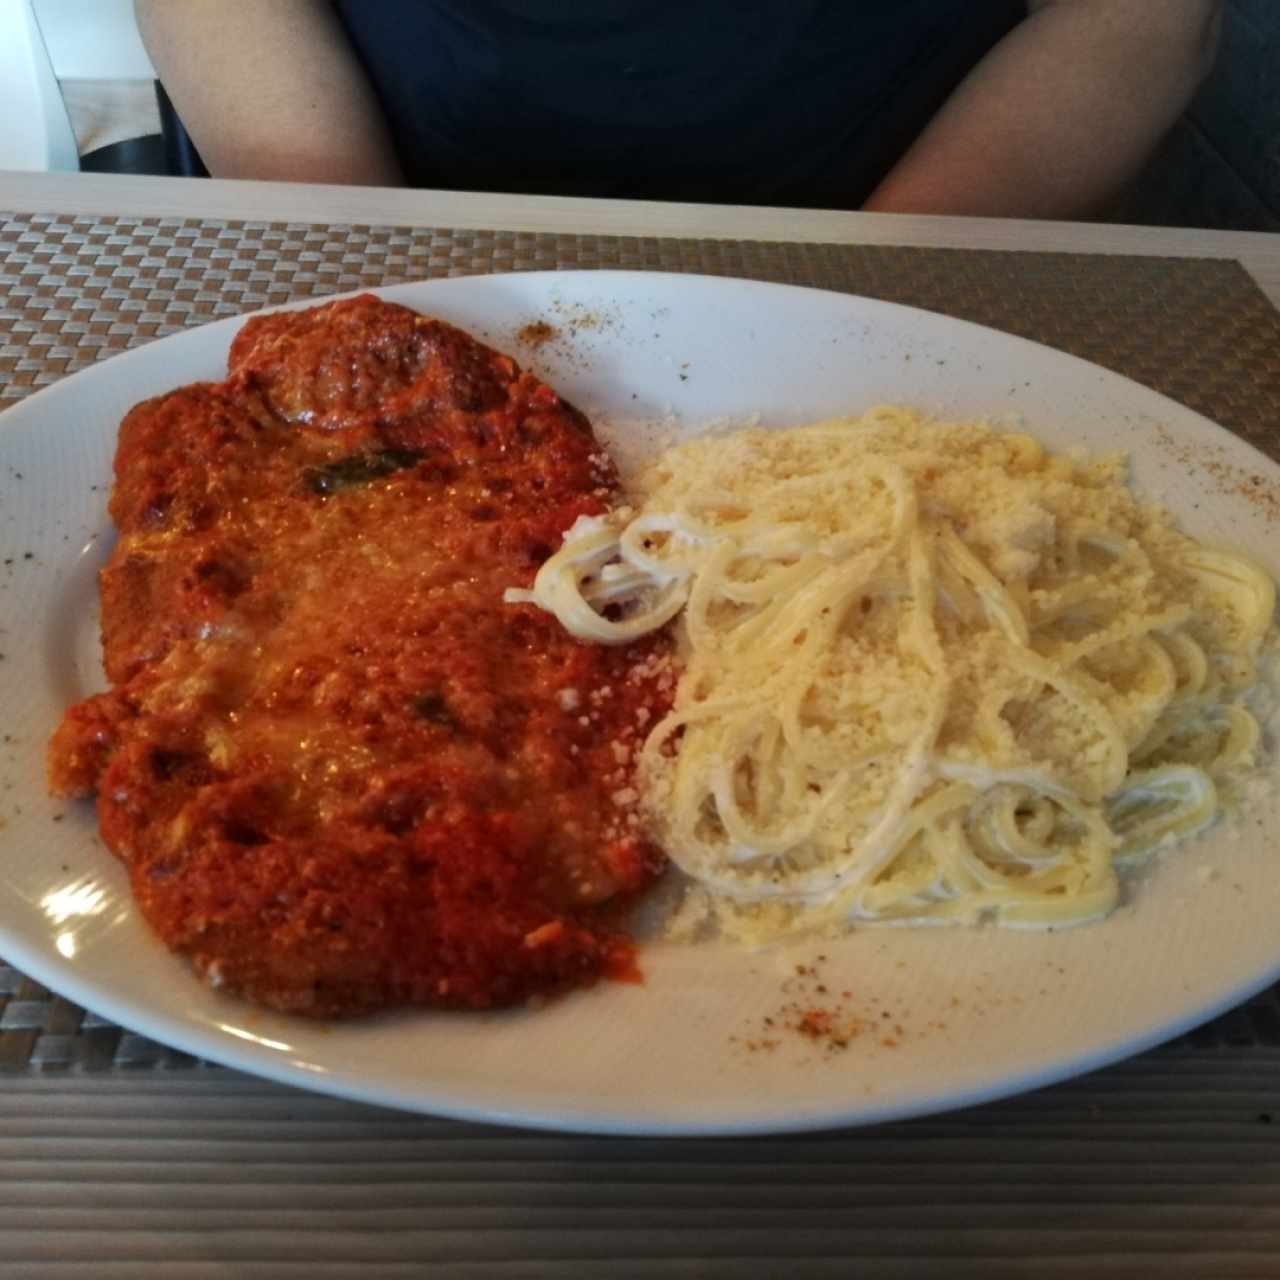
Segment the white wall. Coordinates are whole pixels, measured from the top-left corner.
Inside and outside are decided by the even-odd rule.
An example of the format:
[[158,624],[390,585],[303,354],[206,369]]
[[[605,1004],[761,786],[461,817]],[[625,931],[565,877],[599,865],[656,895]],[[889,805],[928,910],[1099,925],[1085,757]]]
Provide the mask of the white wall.
[[47,171],[78,169],[78,158],[75,136],[28,0],[0,0],[0,122],[0,169]]
[[55,75],[60,80],[154,80],[155,73],[138,33],[131,0],[31,0]]

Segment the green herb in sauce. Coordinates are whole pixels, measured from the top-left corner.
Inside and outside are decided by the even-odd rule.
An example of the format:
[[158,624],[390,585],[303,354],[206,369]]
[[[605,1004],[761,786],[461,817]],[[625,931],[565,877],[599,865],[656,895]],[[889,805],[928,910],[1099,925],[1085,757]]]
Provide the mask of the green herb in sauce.
[[363,484],[413,466],[423,455],[422,451],[410,449],[388,449],[378,451],[355,454],[315,468],[308,469],[304,474],[304,484],[314,493],[327,495],[352,486]]

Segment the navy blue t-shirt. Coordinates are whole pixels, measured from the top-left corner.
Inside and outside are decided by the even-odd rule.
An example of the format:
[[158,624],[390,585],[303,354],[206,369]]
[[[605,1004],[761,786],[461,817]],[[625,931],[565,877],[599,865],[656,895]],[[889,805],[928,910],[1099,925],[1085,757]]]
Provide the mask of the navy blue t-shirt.
[[863,201],[971,67],[1026,14],[1023,0],[520,0],[337,0],[336,8],[382,102],[406,176],[413,185],[438,188],[854,208]]

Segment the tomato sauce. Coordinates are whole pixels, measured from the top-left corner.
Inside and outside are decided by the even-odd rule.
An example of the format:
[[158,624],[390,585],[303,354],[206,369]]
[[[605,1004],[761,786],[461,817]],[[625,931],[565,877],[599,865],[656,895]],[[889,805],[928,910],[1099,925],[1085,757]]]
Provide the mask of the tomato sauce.
[[107,693],[70,709],[50,748],[50,780],[63,794],[96,794],[103,838],[129,868],[136,902],[156,932],[213,983],[280,1010],[334,1017],[405,1004],[475,1009],[635,972],[629,942],[607,922],[663,868],[636,815],[633,761],[645,727],[669,705],[671,678],[653,657],[665,640],[615,650],[580,644],[533,606],[503,604],[504,589],[525,586],[575,518],[607,509],[617,477],[583,416],[514,362],[444,323],[368,297],[250,320],[236,337],[225,382],[186,387],[135,408],[121,426],[111,511],[121,536],[101,579]]

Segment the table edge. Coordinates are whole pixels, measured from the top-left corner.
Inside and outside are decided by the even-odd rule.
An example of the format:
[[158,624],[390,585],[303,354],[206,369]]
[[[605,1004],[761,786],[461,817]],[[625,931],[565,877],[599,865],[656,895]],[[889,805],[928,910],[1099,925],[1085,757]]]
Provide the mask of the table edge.
[[1104,224],[719,205],[204,179],[0,171],[0,207],[10,212],[175,217],[213,217],[244,220],[513,230],[534,233],[726,239],[1237,259],[1276,306],[1280,307],[1280,234]]

